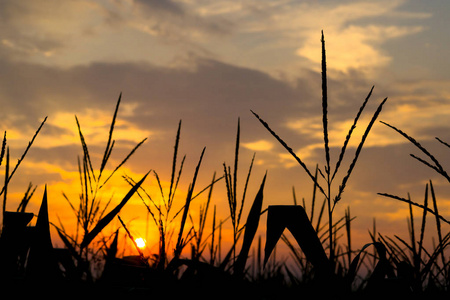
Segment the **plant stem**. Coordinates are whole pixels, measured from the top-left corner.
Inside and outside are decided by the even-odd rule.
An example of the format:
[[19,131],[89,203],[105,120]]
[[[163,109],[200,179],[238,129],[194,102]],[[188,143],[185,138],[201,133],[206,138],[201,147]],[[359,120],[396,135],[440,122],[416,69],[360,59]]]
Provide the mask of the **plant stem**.
[[330,262],[334,263],[334,255],[333,238],[332,229],[333,231],[332,212],[333,212],[331,204],[331,189],[330,166],[330,154],[329,147],[328,130],[327,107],[327,88],[326,65],[326,61],[325,42],[323,32],[322,32],[321,42],[322,46],[322,92],[323,124],[324,142],[325,148],[326,164],[325,169],[327,184],[327,192],[326,197],[328,206],[329,228],[329,234],[330,256]]

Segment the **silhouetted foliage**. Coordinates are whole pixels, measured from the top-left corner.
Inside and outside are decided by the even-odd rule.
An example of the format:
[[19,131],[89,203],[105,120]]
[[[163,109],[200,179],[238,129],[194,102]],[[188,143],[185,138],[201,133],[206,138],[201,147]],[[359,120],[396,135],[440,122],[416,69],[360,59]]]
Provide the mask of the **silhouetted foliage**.
[[[334,207],[340,200],[370,131],[380,113],[386,99],[381,102],[369,122],[336,194],[332,195],[331,186],[342,164],[350,138],[357,123],[372,93],[373,87],[362,104],[346,137],[337,162],[332,171],[328,134],[328,106],[326,70],[325,40],[322,32],[322,117],[326,165],[322,169],[317,165],[314,174],[285,141],[278,136],[260,116],[252,112],[262,124],[296,160],[312,180],[313,190],[310,213],[306,209],[306,204],[299,205],[293,189],[294,205],[272,205],[264,209],[264,187],[268,179],[266,170],[244,224],[240,225],[255,156],[253,156],[242,190],[242,197],[237,196],[240,136],[240,121],[237,126],[233,168],[224,164],[224,176],[217,178],[215,172],[210,185],[196,193],[198,176],[206,147],[202,150],[184,201],[179,210],[174,213],[175,196],[184,165],[185,155],[178,166],[178,151],[180,140],[181,120],[178,125],[172,163],[169,193],[165,193],[157,171],[148,171],[138,182],[124,175],[131,188],[116,206],[107,213],[108,202],[102,209],[97,194],[110,178],[134,153],[146,139],[137,144],[109,175],[103,175],[115,143],[112,137],[121,99],[120,94],[112,119],[105,151],[98,171],[93,169],[88,148],[77,117],[76,122],[83,153],[82,158],[78,160],[81,190],[79,205],[75,205],[64,195],[75,215],[82,236],[74,235],[49,221],[47,185],[45,188],[35,226],[29,225],[35,216],[25,210],[36,189],[30,184],[16,211],[6,211],[9,181],[22,161],[45,121],[39,127],[21,158],[10,173],[9,151],[5,133],[0,154],[0,166],[5,159],[5,182],[0,194],[3,198],[3,221],[0,239],[0,294],[13,292],[16,296],[45,294],[61,292],[60,296],[101,297],[131,295],[143,295],[155,297],[210,299],[216,297],[242,299],[270,299],[299,298],[314,292],[314,297],[346,298],[370,296],[381,297],[391,296],[433,295],[448,296],[450,285],[450,263],[444,252],[450,243],[450,233],[445,234],[441,222],[450,223],[438,212],[437,197],[431,181],[426,185],[423,205],[402,197],[383,193],[381,195],[408,203],[410,213],[408,221],[410,236],[409,242],[397,236],[394,238],[377,233],[375,224],[366,244],[360,250],[352,250],[351,223],[353,219],[348,208],[342,218],[333,218]],[[148,258],[138,248],[131,233],[119,213],[133,196],[139,197],[159,231],[159,251]],[[214,185],[223,178],[230,213],[226,220],[217,220],[215,205],[209,236],[205,230]],[[414,155],[413,157],[436,171],[448,180],[449,176],[434,156],[414,139],[399,129],[384,123],[406,138],[431,159],[431,163]],[[427,212],[435,217],[438,239],[431,252],[423,246]],[[144,182],[151,172],[156,178],[161,194],[161,202],[154,201],[145,189]],[[137,255],[120,256],[120,233],[123,229],[126,233],[125,238],[131,239],[136,247]],[[222,258],[222,228],[229,219],[232,227],[233,243]],[[197,225],[190,211],[194,199],[207,190],[207,201],[201,206]],[[294,263],[277,260],[276,246],[280,239],[287,245]],[[255,242],[260,220],[265,214],[267,218],[267,225],[264,252],[261,246],[261,237]],[[417,239],[412,206],[422,208],[422,221]],[[121,225],[107,238],[99,236],[117,216]],[[53,248],[51,228],[55,229],[58,236],[64,244],[64,248]],[[92,265],[99,261],[103,265],[96,277],[91,271]],[[177,233],[168,228],[176,218],[180,218]],[[345,229],[346,245],[339,244],[337,236],[342,234]],[[290,231],[296,243],[292,243],[284,233],[285,229]],[[328,211],[328,223],[323,225],[323,215]],[[176,239],[173,249],[169,249],[172,236]],[[187,246],[191,246],[190,259],[186,253]],[[318,202],[318,195],[323,196],[323,203]],[[429,196],[434,207],[429,207]],[[101,241],[93,246],[93,240]],[[438,139],[445,146],[450,146]]]

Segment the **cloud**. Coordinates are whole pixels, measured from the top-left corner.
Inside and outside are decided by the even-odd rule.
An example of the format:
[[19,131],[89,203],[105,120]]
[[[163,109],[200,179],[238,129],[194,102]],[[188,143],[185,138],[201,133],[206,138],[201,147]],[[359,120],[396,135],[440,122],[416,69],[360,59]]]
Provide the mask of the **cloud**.
[[310,69],[317,70],[320,65],[320,30],[324,29],[326,35],[330,74],[332,70],[348,72],[355,67],[369,71],[388,65],[393,55],[382,47],[387,41],[418,33],[426,29],[420,22],[431,14],[410,12],[404,8],[405,0],[371,2],[363,1],[342,2],[335,4],[312,2],[266,1],[209,2],[197,1],[126,1],[105,2],[75,1],[62,4],[56,1],[36,1],[26,6],[10,1],[5,2],[1,20],[0,55],[41,64],[67,67],[95,62],[136,62],[145,61],[163,66],[185,64],[185,57],[191,55],[216,60],[262,71],[281,79],[293,81]]
[[[49,116],[45,130],[46,136],[42,138],[44,148],[78,144],[74,116],[78,116],[83,129],[88,137],[99,144],[106,139],[108,128],[119,93],[123,92],[116,137],[129,146],[146,137],[151,141],[172,145],[178,121],[182,120],[182,134],[183,144],[187,152],[198,151],[199,147],[205,146],[219,157],[227,157],[232,153],[237,119],[241,118],[242,132],[241,141],[244,148],[251,151],[266,151],[265,161],[276,162],[283,158],[280,154],[285,152],[249,111],[255,111],[294,149],[306,159],[314,159],[315,150],[323,148],[320,90],[320,74],[312,72],[298,79],[295,86],[256,70],[234,66],[213,60],[196,59],[190,61],[196,68],[188,69],[164,68],[145,63],[99,63],[66,69],[45,67],[41,65],[1,61],[0,75],[4,78],[0,92],[3,110],[1,126],[8,130],[11,140],[28,141],[44,117]],[[433,95],[433,89],[446,86],[444,81],[438,86],[423,81],[411,82],[402,84],[393,83],[395,87],[376,89],[348,147],[355,148],[369,120],[382,98],[390,96],[379,118],[414,135],[432,140],[436,117],[445,121],[448,109],[445,101],[446,91],[441,89],[438,96]],[[358,110],[369,90],[370,85],[356,73],[349,73],[338,79],[329,78],[329,97],[330,145],[339,150]],[[366,143],[366,147],[386,146],[408,142],[377,121]],[[440,138],[449,141],[450,137],[445,134]]]
[[227,1],[216,1],[212,2],[206,3],[196,8],[196,10],[200,16],[220,16],[234,14],[232,15],[240,14],[243,10],[246,4],[238,1],[231,3]]
[[80,37],[92,32],[101,18],[101,8],[95,3],[87,1],[71,1],[63,3],[58,1],[37,1],[27,2],[7,1],[2,1],[2,11],[0,14],[0,35],[2,36],[0,47],[0,55],[10,57],[16,59],[45,59],[51,57],[57,53],[66,51],[69,45],[73,46],[72,42]]
[[[46,135],[40,137],[41,143],[43,148],[50,148],[59,147],[67,145],[79,145],[80,141],[79,134],[77,129],[74,114],[67,112],[56,112],[49,120],[46,127],[50,126],[52,128],[46,131]],[[90,145],[106,145],[106,141],[112,121],[112,111],[93,110],[88,108],[78,119],[83,135],[86,140],[91,141]],[[113,138],[126,143],[136,144],[145,138],[153,134],[149,131],[144,129],[138,128],[131,122],[121,119],[115,121],[115,126]],[[127,110],[121,116],[127,117]]]
[[[229,14],[227,10],[223,10],[223,15],[239,23],[240,27],[233,32],[235,42],[244,44],[245,37],[246,53],[251,52],[254,57],[249,54],[248,59],[250,64],[255,56],[260,59],[269,57],[270,50],[272,60],[277,61],[277,69],[270,68],[266,65],[264,69],[272,74],[285,73],[290,76],[301,73],[303,67],[319,70],[321,57],[320,48],[320,31],[324,30],[327,43],[327,49],[330,71],[348,71],[355,68],[371,71],[386,66],[391,61],[393,54],[387,53],[383,46],[387,41],[410,35],[416,34],[426,29],[419,21],[432,17],[429,13],[408,12],[404,6],[405,0],[372,2],[362,1],[343,1],[337,3],[269,1],[247,2],[234,5],[233,13]],[[216,14],[222,11],[219,4],[217,9],[209,8]],[[416,25],[403,24],[407,20],[415,21]],[[258,68],[256,62],[252,67]]]
[[270,151],[273,147],[273,143],[266,140],[258,140],[258,141],[246,143],[243,144],[244,147],[251,150],[256,151]]
[[141,8],[148,10],[149,11],[155,10],[161,12],[165,12],[176,15],[178,16],[183,15],[186,13],[184,9],[177,3],[173,1],[169,0],[137,0],[133,2]]
[[[382,26],[376,25],[364,26],[357,26],[351,25],[345,28],[337,28],[326,30],[326,41],[328,66],[331,70],[346,71],[353,69],[371,71],[388,65],[392,59],[390,55],[381,50],[381,45],[391,39],[420,32],[425,29],[420,26],[401,27],[397,26]],[[302,47],[299,48],[296,53],[311,60],[315,65],[319,65],[321,60],[320,53],[320,46],[317,42],[317,38],[310,35],[306,40]]]
[[132,2],[131,8],[125,16],[123,13],[125,11],[118,7],[117,14],[122,14],[122,20],[125,20],[124,24],[157,38],[161,38],[164,43],[174,43],[180,46],[186,46],[193,49],[202,50],[201,45],[197,42],[202,41],[211,36],[220,36],[227,35],[230,30],[231,23],[222,18],[214,18],[199,14],[182,3],[167,0],[163,1],[156,1],[141,0]]

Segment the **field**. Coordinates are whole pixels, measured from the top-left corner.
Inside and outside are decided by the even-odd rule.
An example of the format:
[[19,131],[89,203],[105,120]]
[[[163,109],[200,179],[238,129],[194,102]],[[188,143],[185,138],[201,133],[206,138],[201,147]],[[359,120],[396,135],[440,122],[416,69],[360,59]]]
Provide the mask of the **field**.
[[[267,173],[262,179],[256,196],[246,194],[253,163],[249,167],[243,182],[237,180],[239,165],[240,127],[238,122],[233,166],[223,165],[223,174],[212,176],[210,185],[201,189],[197,185],[197,178],[201,168],[204,150],[200,156],[192,177],[185,201],[179,209],[173,204],[184,164],[184,157],[180,159],[178,149],[181,133],[181,120],[176,135],[168,194],[160,185],[162,201],[154,201],[143,185],[148,176],[153,176],[160,182],[158,173],[150,171],[138,180],[124,176],[131,187],[124,198],[113,208],[98,197],[99,191],[139,148],[145,140],[139,142],[110,174],[104,172],[114,146],[113,134],[121,102],[119,97],[113,116],[103,157],[99,169],[93,168],[90,152],[77,119],[78,131],[83,152],[78,161],[81,191],[78,202],[66,198],[76,217],[77,228],[75,232],[68,232],[62,224],[51,223],[48,215],[47,192],[43,196],[35,227],[28,225],[35,215],[27,211],[27,205],[34,193],[30,186],[16,211],[5,211],[9,182],[38,135],[45,122],[37,129],[23,155],[14,167],[10,164],[9,151],[5,132],[0,157],[0,163],[4,165],[5,177],[3,189],[3,225],[0,240],[0,268],[2,292],[10,291],[35,295],[40,292],[85,297],[140,295],[165,298],[195,297],[201,298],[275,299],[298,298],[311,294],[334,298],[397,295],[409,297],[415,295],[448,297],[450,265],[447,249],[450,237],[449,221],[439,214],[438,201],[431,180],[425,187],[423,203],[417,203],[395,195],[379,194],[403,202],[409,209],[409,240],[377,232],[375,223],[369,232],[370,242],[360,249],[352,249],[352,216],[348,207],[344,217],[336,218],[333,211],[339,203],[372,127],[377,120],[387,99],[382,100],[367,126],[349,165],[343,163],[349,141],[372,93],[373,86],[357,113],[343,145],[337,162],[332,162],[329,155],[327,86],[325,41],[322,35],[322,115],[324,149],[326,165],[311,170],[306,165],[266,121],[253,111],[255,118],[295,159],[310,179],[314,194],[308,209],[294,198],[294,205],[264,206],[264,190]],[[142,199],[142,207],[148,211],[152,226],[157,226],[159,233],[158,252],[148,256],[142,251],[119,214],[132,196]],[[437,159],[415,139],[396,127],[383,123],[414,145],[425,157],[412,156],[426,167],[431,168],[450,182],[450,177]],[[216,220],[216,209],[211,206],[212,190],[218,184],[225,184],[230,214],[226,220]],[[125,232],[134,247],[135,255],[129,256],[120,255],[119,230]],[[194,221],[190,213],[191,201],[201,194],[206,196],[206,201],[201,206],[199,219]],[[222,226],[226,221],[232,228],[232,246],[225,249],[222,243]],[[433,249],[424,246],[425,229],[434,225],[437,233]],[[281,242],[290,250],[292,263],[277,259],[276,247]],[[64,248],[54,248],[49,227],[55,228]],[[256,236],[262,218],[267,218],[267,228],[264,240]],[[117,218],[122,226],[112,234],[105,234],[105,228]],[[414,224],[413,207],[420,209],[422,223]],[[243,215],[244,202],[251,206],[248,216]],[[339,181],[339,188],[334,191],[332,183]],[[237,192],[238,184],[244,191],[242,197]],[[212,219],[212,224],[206,224],[207,215]],[[434,224],[426,223],[430,216]],[[445,141],[437,140],[444,145],[450,147]]]

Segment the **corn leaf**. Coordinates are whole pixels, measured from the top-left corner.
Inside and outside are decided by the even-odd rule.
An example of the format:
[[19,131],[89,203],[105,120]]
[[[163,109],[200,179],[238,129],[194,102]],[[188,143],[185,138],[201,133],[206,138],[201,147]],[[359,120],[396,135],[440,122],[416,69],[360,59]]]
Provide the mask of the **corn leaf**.
[[89,245],[89,244],[103,229],[103,228],[107,226],[120,211],[122,208],[139,188],[146,178],[149,173],[148,171],[140,181],[133,186],[127,194],[122,200],[119,204],[97,223],[93,230],[86,234],[80,246],[82,249]]
[[243,243],[241,250],[236,262],[235,267],[235,273],[239,275],[243,273],[248,256],[250,248],[258,227],[260,218],[263,200],[263,193],[267,172],[264,177],[259,190],[256,196],[248,216],[244,234]]
[[380,260],[386,260],[386,250],[385,245],[379,242],[371,242],[373,243],[368,243],[363,246],[359,252],[352,261],[349,267],[349,269],[346,276],[347,282],[347,283],[351,285],[356,275],[358,265],[360,260],[361,254],[365,253],[364,252],[369,246],[373,245],[377,251],[380,258]]
[[286,228],[291,232],[304,253],[308,261],[312,263],[312,265],[318,269],[324,269],[329,265],[329,261],[326,255],[322,245],[318,237],[316,232],[310,222],[303,207],[292,205],[277,205],[273,206],[269,206],[268,211],[265,252],[264,265],[267,263],[270,255],[275,247],[277,242]]
[[43,197],[36,222],[34,236],[30,246],[26,272],[27,272],[26,276],[31,280],[41,283],[48,280],[51,281],[56,279],[60,276],[60,272],[58,266],[54,253],[53,248],[50,231],[48,210],[47,191],[47,186],[45,186]]

